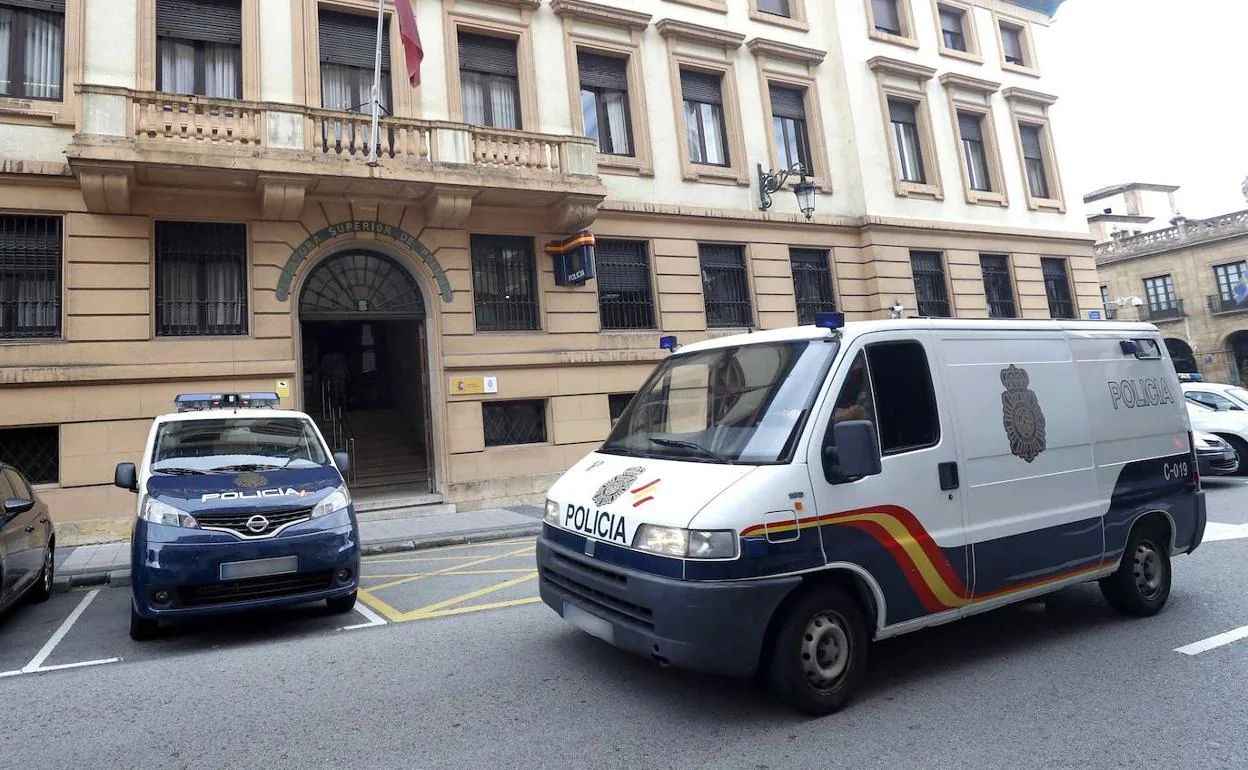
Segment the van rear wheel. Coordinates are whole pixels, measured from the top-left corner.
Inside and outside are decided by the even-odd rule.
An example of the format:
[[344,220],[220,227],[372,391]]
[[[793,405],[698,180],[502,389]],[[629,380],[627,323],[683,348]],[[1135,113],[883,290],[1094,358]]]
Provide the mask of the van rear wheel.
[[823,586],[808,591],[789,607],[775,635],[768,668],[771,690],[784,703],[807,714],[824,715],[838,711],[848,703],[865,678],[868,640],[861,610],[849,595],[837,587]]
[[1102,592],[1109,604],[1124,614],[1142,617],[1155,615],[1163,608],[1169,596],[1171,585],[1171,566],[1167,544],[1168,538],[1163,527],[1142,525],[1132,531],[1117,571],[1098,582]]

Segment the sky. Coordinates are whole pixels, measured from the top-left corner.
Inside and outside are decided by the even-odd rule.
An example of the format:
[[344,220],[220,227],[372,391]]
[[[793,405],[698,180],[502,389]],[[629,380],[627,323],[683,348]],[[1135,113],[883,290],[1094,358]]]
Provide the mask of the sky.
[[1066,0],[1055,15],[1047,45],[1039,53],[1042,72],[1051,66],[1060,81],[1061,124],[1054,131],[1062,169],[1083,193],[1112,184],[1141,181],[1182,186],[1175,197],[1179,212],[1190,218],[1203,218],[1248,209],[1241,187],[1248,174],[1248,94],[1248,0]]

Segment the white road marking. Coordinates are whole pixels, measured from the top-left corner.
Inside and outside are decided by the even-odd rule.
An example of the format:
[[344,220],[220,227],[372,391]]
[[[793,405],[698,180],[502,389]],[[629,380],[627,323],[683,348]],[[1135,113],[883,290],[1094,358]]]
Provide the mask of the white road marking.
[[112,658],[102,659],[40,667],[31,673],[40,673],[58,670],[93,666],[117,662],[122,659],[114,657]]
[[362,603],[357,602],[354,609],[366,618],[368,622],[343,627],[339,630],[351,630],[376,626],[380,625],[384,625],[388,622],[373,610]]
[[1241,639],[1248,638],[1248,625],[1198,641],[1175,649],[1176,652],[1194,656],[1212,649],[1232,643]]
[[1205,542],[1211,542],[1225,540],[1248,538],[1248,524],[1241,524],[1237,525],[1212,522],[1208,522],[1203,540]]
[[119,658],[104,659],[72,664],[59,665],[44,667],[42,665],[68,633],[101,589],[97,588],[89,592],[28,664],[17,673],[24,674],[37,673],[68,668],[117,662]]
[[18,669],[4,672],[0,672],[0,678],[10,677],[22,674],[22,670]]

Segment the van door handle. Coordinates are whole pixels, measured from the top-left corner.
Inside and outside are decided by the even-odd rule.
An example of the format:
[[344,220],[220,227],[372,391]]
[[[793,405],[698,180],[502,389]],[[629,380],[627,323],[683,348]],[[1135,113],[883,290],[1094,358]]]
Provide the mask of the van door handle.
[[35,531],[36,527],[32,525],[25,527],[25,532],[30,533]]
[[957,463],[952,461],[939,464],[938,468],[941,490],[946,491],[954,490],[959,488],[959,476]]

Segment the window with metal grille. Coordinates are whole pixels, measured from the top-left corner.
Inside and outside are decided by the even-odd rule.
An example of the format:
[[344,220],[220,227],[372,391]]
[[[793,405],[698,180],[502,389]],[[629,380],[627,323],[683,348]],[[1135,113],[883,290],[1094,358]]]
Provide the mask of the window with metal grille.
[[758,10],[761,12],[786,17],[791,17],[791,12],[789,0],[758,0]]
[[799,163],[807,175],[813,174],[813,169],[805,107],[805,94],[804,89],[774,85],[769,85],[769,95],[771,103],[777,158],[782,168],[789,169]]
[[1007,256],[998,255],[980,254],[981,269],[990,318],[1016,318],[1017,314],[1014,294]]
[[490,447],[542,443],[547,442],[546,413],[546,402],[542,400],[518,400],[514,401],[490,401],[482,403],[485,446]]
[[753,317],[745,261],[745,251],[743,246],[722,244],[698,244],[705,309],[708,328],[741,327],[751,326]]
[[464,120],[469,124],[503,129],[516,130],[522,125],[518,74],[518,65],[516,40],[462,32],[458,33],[458,47],[460,78]]
[[239,99],[242,93],[241,34],[241,0],[157,0],[156,11],[157,55],[157,90],[170,93],[193,94],[226,99]]
[[156,332],[158,336],[211,336],[247,334],[247,238],[245,226],[241,224],[185,222],[156,222],[156,229]]
[[[374,76],[376,45],[376,12],[369,15],[334,12],[321,9],[319,13],[319,31],[318,36],[322,97],[321,106],[329,110],[362,112],[371,109],[371,93]],[[379,101],[382,110],[389,115],[391,108],[389,18],[384,21],[382,40],[382,56]]]
[[707,165],[726,166],[730,165],[726,133],[722,91],[722,75],[686,70],[681,70],[680,76],[690,162]]
[[64,35],[65,0],[14,0],[0,6],[0,95],[18,98],[49,100],[61,100],[63,95]]
[[62,253],[62,219],[58,217],[3,215],[0,219],[0,339],[57,338],[61,332]]
[[950,304],[943,262],[942,252],[918,251],[911,251],[910,255],[917,300],[917,314],[923,317],[951,317]]
[[471,239],[471,254],[476,330],[481,331],[523,331],[540,329],[533,239],[524,237],[512,236],[489,236],[473,235]]
[[793,277],[797,312],[799,324],[814,324],[817,313],[836,311],[836,306],[832,275],[829,262],[829,254],[828,250],[790,248],[790,260]]
[[1112,320],[1116,318],[1117,313],[1117,309],[1111,298],[1110,292],[1110,288],[1108,284],[1101,284],[1100,289],[1103,307],[1104,307],[1105,319]]
[[888,101],[892,131],[893,151],[898,174],[903,181],[924,184],[926,179],[918,126],[917,103],[891,98]]
[[623,414],[628,405],[636,394],[634,393],[616,393],[608,395],[610,423],[614,427]]
[[602,329],[655,329],[654,306],[650,273],[648,242],[635,240],[599,239],[595,247],[595,263],[601,325]]
[[968,186],[977,191],[992,191],[992,186],[983,134],[983,115],[958,111],[957,116],[966,167]]
[[944,46],[949,49],[964,52],[968,51],[964,32],[965,12],[959,9],[939,4],[939,16]]
[[32,484],[54,484],[59,482],[59,430],[57,426],[41,426],[39,427],[21,427],[0,429],[0,463],[6,463],[20,470]]
[[1072,297],[1067,268],[1066,260],[1062,258],[1042,258],[1041,263],[1045,286],[1051,317],[1055,319],[1071,319],[1076,318],[1074,303]]
[[634,156],[628,92],[627,59],[580,50],[578,54],[578,64],[581,106],[586,136],[597,140],[600,153],[626,156]]
[[1042,130],[1040,126],[1019,123],[1019,129],[1028,181],[1029,191],[1034,198],[1049,198],[1050,191],[1042,143]]

